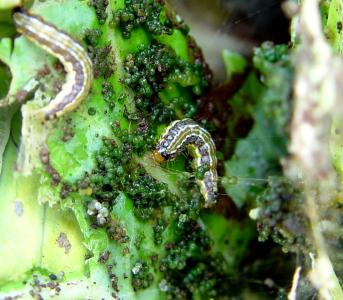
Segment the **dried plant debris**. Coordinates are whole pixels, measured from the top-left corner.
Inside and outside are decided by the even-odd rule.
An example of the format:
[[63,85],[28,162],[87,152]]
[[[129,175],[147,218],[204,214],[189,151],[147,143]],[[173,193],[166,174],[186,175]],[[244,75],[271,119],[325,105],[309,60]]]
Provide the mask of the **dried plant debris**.
[[[290,177],[296,180],[302,179],[304,183],[306,210],[310,223],[311,233],[315,249],[309,253],[313,253],[313,268],[311,268],[310,279],[323,299],[342,299],[343,293],[335,273],[341,274],[340,263],[340,258],[330,253],[330,249],[339,250],[335,244],[340,243],[342,236],[338,233],[334,236],[328,234],[324,224],[335,227],[341,218],[341,213],[337,206],[337,193],[339,189],[337,182],[338,175],[334,169],[330,146],[332,128],[335,121],[342,120],[343,110],[342,94],[343,90],[343,62],[342,57],[336,55],[322,32],[321,16],[319,9],[319,1],[312,1],[304,0],[300,8],[299,15],[298,33],[299,43],[296,48],[294,57],[295,73],[294,96],[294,110],[291,125],[291,140],[289,148],[291,159],[285,164],[286,170]],[[336,2],[332,1],[330,5],[335,6]],[[336,128],[336,134],[342,129]]]
[[292,120],[290,152],[296,162],[294,163],[305,178],[315,181],[329,178],[333,171],[330,156],[330,131],[333,118],[343,115],[342,103],[343,81],[342,58],[334,54],[329,44],[326,40],[322,32],[318,7],[308,1],[304,1],[301,10],[298,29],[300,41],[295,53],[294,62],[296,69],[294,92],[295,104]]

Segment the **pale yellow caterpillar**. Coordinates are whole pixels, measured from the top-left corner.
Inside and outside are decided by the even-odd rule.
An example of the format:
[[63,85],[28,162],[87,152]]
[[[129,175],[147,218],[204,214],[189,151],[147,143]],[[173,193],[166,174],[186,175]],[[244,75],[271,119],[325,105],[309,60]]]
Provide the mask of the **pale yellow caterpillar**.
[[58,58],[63,65],[66,72],[66,81],[62,87],[61,91],[56,96],[50,103],[39,111],[43,113],[46,120],[55,118],[73,110],[85,99],[90,89],[93,78],[93,74],[92,63],[85,50],[78,42],[73,39],[66,33],[60,30],[40,17],[31,14],[27,12],[16,12],[13,16],[16,25],[17,31],[21,33],[40,47],[52,55]]
[[218,179],[217,174],[217,162],[215,145],[209,133],[195,122],[189,118],[172,122],[165,130],[160,139],[153,154],[154,160],[160,163],[166,160],[172,159],[186,149],[188,149],[190,153],[194,158],[193,165],[193,169],[196,170],[202,166],[205,171],[202,179],[196,179],[197,184],[200,186],[200,190],[205,200],[205,206],[212,206],[216,201],[217,189],[217,183]]

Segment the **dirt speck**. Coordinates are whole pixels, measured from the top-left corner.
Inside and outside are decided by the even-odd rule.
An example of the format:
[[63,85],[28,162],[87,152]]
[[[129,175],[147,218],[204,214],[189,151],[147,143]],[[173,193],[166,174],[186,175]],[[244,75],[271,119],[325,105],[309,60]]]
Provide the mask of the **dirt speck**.
[[23,203],[21,201],[17,200],[14,203],[14,211],[17,216],[20,217],[23,215],[24,211],[23,207]]
[[48,149],[44,148],[43,147],[40,151],[40,158],[41,162],[45,165],[45,168],[46,172],[50,174],[52,178],[52,185],[56,186],[60,183],[61,179],[60,175],[58,173],[52,166],[50,163],[50,155]]
[[68,239],[67,235],[65,233],[61,232],[58,237],[56,241],[59,247],[64,248],[65,250],[65,254],[67,254],[69,253],[71,248],[71,244],[69,240]]

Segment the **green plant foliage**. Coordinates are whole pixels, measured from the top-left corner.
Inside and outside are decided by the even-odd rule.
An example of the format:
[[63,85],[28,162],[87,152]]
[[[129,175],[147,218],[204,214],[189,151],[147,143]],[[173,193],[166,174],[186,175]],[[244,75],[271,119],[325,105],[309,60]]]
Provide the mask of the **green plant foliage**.
[[[286,156],[286,148],[288,137],[288,128],[291,112],[291,99],[292,70],[287,45],[274,46],[269,43],[265,43],[261,47],[256,49],[253,59],[255,69],[249,74],[243,86],[229,101],[234,115],[228,122],[234,122],[236,118],[235,114],[241,115],[246,114],[253,120],[254,124],[246,137],[239,140],[235,146],[234,154],[225,164],[226,176],[223,180],[223,184],[227,192],[232,198],[238,207],[254,205],[256,197],[263,191],[267,176],[281,174],[280,159]],[[227,143],[232,144],[230,137],[235,134],[231,132]],[[235,128],[230,123],[227,128]]]
[[[182,154],[174,161],[159,165],[152,159],[152,152],[162,131],[173,120],[187,118],[201,119],[201,107],[217,103],[204,103],[211,93],[211,74],[199,48],[188,32],[188,28],[164,0],[94,0],[88,1],[32,0],[26,8],[67,33],[82,44],[93,62],[94,78],[89,95],[77,109],[56,120],[45,122],[35,119],[34,112],[54,97],[66,79],[63,68],[57,60],[24,36],[16,34],[10,9],[17,5],[16,1],[0,1],[0,112],[0,298],[16,297],[42,299],[153,299],[286,299],[293,270],[293,260],[281,252],[294,252],[301,256],[315,251],[309,231],[310,224],[304,209],[306,198],[301,182],[292,182],[284,177],[282,163],[287,156],[292,110],[292,85],[295,77],[291,51],[288,46],[267,42],[255,49],[251,61],[227,50],[222,52],[229,85],[239,78],[243,83],[234,95],[219,105],[221,109],[228,112],[226,121],[219,126],[211,120],[199,120],[216,134],[216,125],[223,135],[218,143],[219,177],[218,205],[212,210],[204,209],[204,200],[195,181],[203,176],[203,168],[193,174],[190,157]],[[340,0],[321,1],[321,14],[324,31],[335,52],[342,53],[342,5]],[[329,209],[322,225],[332,249],[341,249],[341,236],[333,232]],[[333,163],[341,175],[341,141],[337,133],[332,145]],[[342,273],[341,252],[330,253],[338,275]],[[315,293],[309,282],[299,282],[307,286],[303,290],[312,297]],[[339,192],[334,206],[341,207]]]
[[[173,13],[162,4],[154,1],[139,2],[129,1],[92,1],[88,4],[75,0],[63,2],[51,0],[43,2],[35,0],[30,10],[81,41],[93,62],[95,79],[89,96],[76,111],[49,124],[41,124],[29,115],[39,106],[44,105],[44,97],[54,97],[54,87],[65,80],[57,61],[24,37],[1,40],[0,57],[12,73],[13,79],[4,100],[16,110],[17,95],[24,90],[27,103],[21,106],[22,115],[16,113],[16,125],[12,125],[13,137],[7,144],[11,116],[2,108],[1,113],[9,118],[2,132],[4,170],[0,179],[0,192],[7,196],[2,199],[0,231],[2,232],[0,254],[6,263],[0,274],[1,296],[9,292],[45,298],[47,294],[54,293],[65,299],[95,298],[146,299],[168,299],[174,297],[175,291],[179,291],[179,299],[226,296],[227,290],[224,278],[238,266],[231,263],[236,259],[221,260],[217,258],[223,255],[224,248],[216,245],[222,235],[214,234],[210,237],[200,216],[203,200],[198,188],[184,171],[189,162],[181,158],[167,168],[175,169],[170,171],[152,161],[151,152],[162,129],[174,118],[194,115],[197,105],[195,100],[210,84],[208,70],[195,43],[173,18]],[[141,20],[130,27],[131,18],[124,17],[129,12]],[[27,248],[24,256],[17,260],[13,247],[20,251]],[[230,224],[223,220],[222,226],[229,228]],[[207,260],[214,262],[206,267]],[[13,51],[8,50],[13,41]],[[16,147],[20,147],[19,159]],[[16,163],[18,171],[12,171]],[[182,282],[178,278],[187,275]],[[23,70],[22,64],[30,66]],[[77,282],[71,286],[70,281]]]
[[324,21],[324,29],[327,36],[335,52],[342,54],[343,52],[343,22],[342,18],[343,12],[343,5],[341,1],[337,0],[331,0],[328,4],[326,15],[328,17]]

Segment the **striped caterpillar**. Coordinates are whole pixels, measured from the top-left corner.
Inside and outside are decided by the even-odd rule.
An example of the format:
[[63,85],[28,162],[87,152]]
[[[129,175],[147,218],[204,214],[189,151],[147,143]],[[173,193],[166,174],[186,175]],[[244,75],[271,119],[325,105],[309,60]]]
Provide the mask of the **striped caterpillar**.
[[90,89],[93,77],[92,63],[85,50],[78,42],[74,40],[67,34],[41,18],[23,11],[14,13],[13,17],[18,31],[24,35],[43,49],[60,60],[64,67],[66,72],[66,81],[61,90],[51,102],[46,106],[38,111],[42,112],[46,120],[53,119],[73,110],[85,99]]
[[212,205],[216,202],[217,188],[217,161],[214,142],[208,132],[191,119],[185,119],[172,122],[165,130],[157,144],[156,148],[153,154],[153,159],[159,163],[172,159],[186,149],[190,152],[194,159],[192,166],[194,170],[198,170],[198,168],[204,168],[205,171],[202,179],[196,179],[197,184],[200,186],[200,190],[205,200],[205,206],[208,207]]

